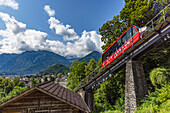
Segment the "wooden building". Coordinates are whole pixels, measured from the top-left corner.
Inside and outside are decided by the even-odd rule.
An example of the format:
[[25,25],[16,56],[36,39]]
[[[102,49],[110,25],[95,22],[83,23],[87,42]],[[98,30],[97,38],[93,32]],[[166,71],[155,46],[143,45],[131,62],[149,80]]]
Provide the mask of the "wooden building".
[[14,97],[0,104],[0,113],[89,113],[90,111],[86,104],[83,100],[79,94],[65,88],[56,83],[52,82],[46,82],[48,83],[44,83],[30,89]]

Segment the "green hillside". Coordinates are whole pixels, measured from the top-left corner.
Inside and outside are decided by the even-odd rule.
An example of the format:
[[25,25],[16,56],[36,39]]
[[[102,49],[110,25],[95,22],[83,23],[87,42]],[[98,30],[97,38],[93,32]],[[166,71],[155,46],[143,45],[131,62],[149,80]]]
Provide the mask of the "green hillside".
[[37,74],[40,75],[53,75],[51,74],[57,75],[59,73],[68,73],[69,72],[69,68],[67,66],[60,64],[56,64],[54,65],[50,66],[52,67],[48,67],[48,68],[44,70]]

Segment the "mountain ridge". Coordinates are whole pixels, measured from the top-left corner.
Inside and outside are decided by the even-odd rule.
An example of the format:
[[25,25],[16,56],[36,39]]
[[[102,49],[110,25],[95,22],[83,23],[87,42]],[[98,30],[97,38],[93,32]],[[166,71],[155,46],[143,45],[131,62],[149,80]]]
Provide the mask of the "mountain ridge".
[[[60,55],[56,54],[52,52],[46,51],[27,51],[7,59],[7,61],[6,61],[0,65],[0,71],[3,72],[9,72],[21,74],[33,74],[37,73],[41,70],[46,69],[48,67],[49,67],[54,64],[62,64],[67,66],[70,65],[69,61],[64,57]],[[3,55],[1,54],[0,56],[2,57]]]
[[80,62],[85,62],[89,63],[91,58],[95,58],[94,59],[97,63],[99,59],[100,59],[101,55],[102,54],[97,51],[94,51],[90,53],[84,57],[79,59]]
[[64,65],[68,67],[71,65],[72,61],[77,60],[81,61],[82,62],[86,62],[88,63],[92,57],[93,57],[97,62],[100,56],[99,53],[100,52],[94,51],[90,53],[84,57],[82,58],[78,58],[70,59],[70,60],[58,54],[56,54],[52,52],[43,50],[44,51],[27,51],[20,54],[0,54],[0,72],[15,73],[22,75],[29,74],[35,74],[40,72],[41,71],[46,69],[51,66],[55,64],[60,64]]

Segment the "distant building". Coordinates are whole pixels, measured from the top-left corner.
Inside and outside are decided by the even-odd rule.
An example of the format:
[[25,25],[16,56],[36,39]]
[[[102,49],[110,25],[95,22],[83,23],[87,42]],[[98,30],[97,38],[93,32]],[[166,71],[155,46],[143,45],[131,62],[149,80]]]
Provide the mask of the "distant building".
[[45,82],[44,81],[43,77],[42,79],[41,77],[41,83]]
[[10,77],[8,76],[6,77],[4,78],[6,79],[10,79]]
[[25,81],[27,80],[23,81],[25,84],[25,86],[29,86],[29,81]]
[[29,81],[28,85],[31,87],[32,85],[32,81]]
[[56,82],[60,84],[62,86],[66,88],[67,82],[67,78],[69,77],[65,76],[63,76],[56,81]]

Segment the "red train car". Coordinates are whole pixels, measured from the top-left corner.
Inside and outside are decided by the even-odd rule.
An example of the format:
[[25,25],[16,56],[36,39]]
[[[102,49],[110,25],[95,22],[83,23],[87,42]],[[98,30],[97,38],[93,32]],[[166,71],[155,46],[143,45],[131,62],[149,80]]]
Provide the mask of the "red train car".
[[[102,67],[104,68],[108,66],[109,64],[115,60],[122,54],[126,51],[134,44],[140,40],[140,34],[136,26],[134,25],[133,25],[127,29],[112,45],[102,54]],[[142,37],[144,36],[143,34]]]

